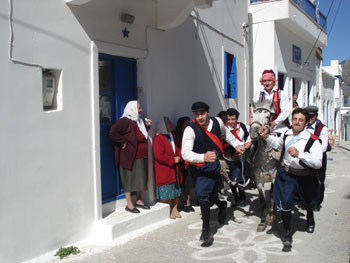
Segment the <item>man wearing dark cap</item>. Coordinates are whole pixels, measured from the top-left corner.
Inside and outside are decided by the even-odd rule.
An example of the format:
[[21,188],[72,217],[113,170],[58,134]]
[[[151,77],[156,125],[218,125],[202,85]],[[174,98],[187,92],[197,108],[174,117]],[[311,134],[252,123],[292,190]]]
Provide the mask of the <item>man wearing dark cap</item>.
[[326,152],[331,150],[331,147],[328,141],[328,129],[318,118],[318,107],[312,105],[305,108],[308,112],[310,116],[310,120],[307,127],[307,130],[315,135],[320,139],[322,147],[323,154],[322,165],[321,169],[319,171],[319,175],[318,175],[320,183],[320,198],[318,204],[314,207],[314,211],[319,211],[321,207],[321,203],[323,202],[324,198],[325,185],[324,184],[326,175],[327,161],[327,156]]
[[270,122],[271,127],[277,135],[280,135],[281,133],[289,128],[289,122],[288,118],[291,112],[291,107],[289,102],[288,93],[282,90],[275,88],[276,79],[274,71],[270,69],[271,70],[264,70],[261,77],[260,82],[264,89],[257,94],[253,99],[253,103],[261,102],[265,100],[274,101],[275,108],[271,120],[271,124]]
[[211,242],[212,236],[209,225],[210,217],[210,207],[215,203],[219,208],[219,214],[218,219],[220,224],[224,224],[226,217],[226,212],[227,202],[218,200],[218,183],[225,168],[225,163],[222,158],[223,150],[223,146],[220,138],[226,141],[235,148],[238,152],[243,153],[244,149],[243,143],[239,142],[235,138],[225,127],[221,119],[209,117],[209,106],[203,102],[197,102],[192,105],[192,109],[195,118],[189,124],[184,131],[182,143],[182,156],[188,166],[189,171],[196,179],[195,188],[195,192],[198,198],[202,215],[202,233],[199,239],[205,243]]

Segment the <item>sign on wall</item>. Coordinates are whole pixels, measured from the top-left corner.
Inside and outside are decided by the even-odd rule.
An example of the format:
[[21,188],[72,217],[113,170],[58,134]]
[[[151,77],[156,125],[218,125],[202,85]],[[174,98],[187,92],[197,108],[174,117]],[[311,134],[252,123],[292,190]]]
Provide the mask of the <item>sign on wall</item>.
[[301,48],[295,45],[292,45],[293,58],[293,62],[297,63],[297,64],[301,65]]

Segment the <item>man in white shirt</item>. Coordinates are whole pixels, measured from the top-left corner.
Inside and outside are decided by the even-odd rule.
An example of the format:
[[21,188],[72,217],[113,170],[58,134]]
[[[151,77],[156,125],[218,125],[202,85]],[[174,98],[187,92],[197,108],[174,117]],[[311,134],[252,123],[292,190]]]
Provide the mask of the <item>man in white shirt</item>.
[[265,100],[274,101],[275,107],[270,123],[271,127],[278,136],[287,129],[289,128],[289,122],[288,118],[291,112],[291,106],[289,100],[288,93],[282,90],[275,88],[276,79],[275,74],[273,70],[265,70],[262,75],[260,82],[264,89],[257,94],[253,99],[254,102],[263,101]]
[[[242,164],[243,162],[239,154],[232,146],[227,143],[224,146],[224,158],[229,166],[230,170],[230,179],[238,184],[234,186],[230,186],[235,201],[234,205],[242,207],[245,206],[244,202],[246,198],[243,184],[244,185],[249,183],[245,179],[244,175],[242,175]],[[227,120],[225,124],[227,128],[238,141],[244,143],[244,146],[246,149],[250,147],[251,141],[249,134],[249,126],[248,126],[241,122],[238,122],[239,114],[237,110],[233,108],[229,108],[226,112],[227,116],[226,117]],[[243,164],[245,168],[248,168],[247,165]]]
[[328,133],[328,129],[318,118],[318,107],[314,106],[309,106],[304,109],[308,110],[310,117],[309,124],[308,122],[307,130],[315,135],[320,139],[322,147],[323,155],[322,162],[322,166],[320,170],[319,171],[319,175],[318,177],[321,184],[320,185],[320,197],[319,202],[315,205],[314,210],[315,211],[320,211],[321,205],[324,199],[325,183],[324,185],[326,175],[327,161],[327,156],[326,152],[331,150],[331,147],[328,141],[329,137]]
[[270,135],[267,127],[260,128],[259,132],[263,138],[267,140],[267,145],[277,149],[282,149],[281,158],[283,161],[281,168],[278,170],[274,184],[273,191],[273,198],[277,207],[281,212],[284,229],[283,246],[283,251],[287,252],[291,251],[292,244],[291,223],[291,209],[297,202],[301,202],[307,210],[307,218],[306,231],[309,233],[314,233],[315,223],[312,207],[317,203],[319,196],[319,185],[317,177],[315,174],[322,165],[322,148],[318,138],[306,130],[305,128],[309,119],[309,115],[307,110],[300,108],[296,108],[292,114],[292,129],[287,130],[281,137],[277,137]]
[[224,224],[226,217],[226,212],[227,202],[218,200],[218,183],[221,177],[224,161],[222,160],[223,148],[221,138],[226,141],[235,148],[238,152],[243,153],[244,149],[243,143],[239,142],[235,138],[225,127],[221,118],[209,118],[209,106],[203,102],[197,102],[192,105],[192,110],[196,119],[190,122],[184,131],[182,143],[182,157],[187,163],[189,172],[196,178],[195,187],[195,192],[198,197],[202,216],[202,233],[199,239],[207,243],[212,242],[212,235],[209,224],[210,216],[210,208],[214,203],[218,205],[219,209],[219,213],[218,220],[220,224]]

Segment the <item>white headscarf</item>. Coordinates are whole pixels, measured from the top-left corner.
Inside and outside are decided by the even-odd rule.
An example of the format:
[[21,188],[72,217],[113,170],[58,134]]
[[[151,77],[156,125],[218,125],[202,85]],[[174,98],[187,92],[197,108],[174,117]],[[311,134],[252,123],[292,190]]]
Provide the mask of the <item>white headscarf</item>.
[[170,121],[168,117],[163,117],[159,123],[158,122],[157,129],[157,134],[161,134],[169,136],[169,139],[168,139],[171,145],[174,152],[175,154],[175,145],[173,136],[171,132],[172,131],[168,131],[168,124]]
[[148,133],[142,118],[139,117],[138,112],[138,101],[129,101],[126,106],[124,110],[123,114],[121,118],[125,117],[131,120],[136,121],[139,129],[145,137],[147,140],[148,136]]

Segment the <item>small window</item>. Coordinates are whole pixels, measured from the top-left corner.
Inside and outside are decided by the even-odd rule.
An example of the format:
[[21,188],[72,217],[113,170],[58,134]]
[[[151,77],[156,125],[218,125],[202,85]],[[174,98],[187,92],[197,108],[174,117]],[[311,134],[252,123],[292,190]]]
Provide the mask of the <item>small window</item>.
[[225,88],[224,86],[225,92],[225,98],[237,98],[237,76],[236,61],[236,57],[230,53],[224,52],[224,78]]

